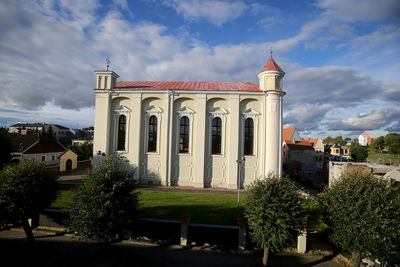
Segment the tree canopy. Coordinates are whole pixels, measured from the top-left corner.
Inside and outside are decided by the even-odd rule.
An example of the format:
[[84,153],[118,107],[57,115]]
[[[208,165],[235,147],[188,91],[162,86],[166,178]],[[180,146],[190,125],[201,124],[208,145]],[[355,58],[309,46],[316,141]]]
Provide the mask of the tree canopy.
[[245,216],[248,220],[251,238],[258,246],[264,248],[264,263],[266,265],[269,251],[274,252],[278,252],[284,248],[291,241],[297,237],[299,230],[303,228],[305,220],[305,212],[301,203],[302,201],[300,193],[294,185],[287,179],[269,175],[267,178],[257,180],[250,185],[245,204]]
[[371,258],[391,262],[398,262],[400,259],[400,188],[399,186],[389,186],[388,182],[383,181],[360,169],[356,169],[346,173],[330,187],[325,189],[322,194],[320,200],[325,212],[326,220],[331,230],[330,238],[335,244],[347,252],[356,254],[360,253]]
[[368,157],[368,149],[365,147],[358,145],[354,145],[351,149],[351,156],[353,160],[358,161],[365,161]]
[[0,171],[4,165],[11,161],[11,157],[12,147],[10,139],[8,137],[6,132],[4,128],[0,128]]
[[17,164],[8,165],[1,170],[0,175],[0,212],[1,222],[6,223],[11,223],[15,225],[22,225],[29,241],[33,241],[33,235],[30,227],[28,223],[28,218],[33,218],[39,214],[42,209],[49,206],[51,202],[56,196],[56,190],[57,184],[56,177],[50,174],[45,164],[32,160],[23,159]]
[[323,143],[333,143],[343,145],[347,145],[345,144],[352,139],[349,138],[344,138],[341,136],[334,137],[328,136],[323,140]]
[[109,242],[114,239],[128,237],[134,229],[137,218],[138,192],[134,191],[135,185],[133,177],[134,171],[124,159],[118,155],[113,156],[109,155],[105,159],[102,165],[96,167],[86,175],[82,184],[78,189],[73,198],[73,202],[69,220],[67,223],[68,228],[73,231],[78,233],[82,238],[96,240],[100,242]]
[[86,160],[90,158],[93,154],[93,144],[88,144],[90,143],[86,142],[80,145],[73,145],[69,147],[69,149],[78,155],[78,160]]

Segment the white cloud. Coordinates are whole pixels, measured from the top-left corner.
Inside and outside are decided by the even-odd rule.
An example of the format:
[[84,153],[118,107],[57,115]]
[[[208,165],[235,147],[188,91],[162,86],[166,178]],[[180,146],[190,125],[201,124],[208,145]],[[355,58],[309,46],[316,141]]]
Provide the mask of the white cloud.
[[393,18],[398,18],[400,14],[400,2],[397,0],[330,0],[320,0],[316,2],[317,6],[325,10],[325,15],[334,18],[348,21],[365,20],[369,21],[382,19]]
[[179,14],[183,15],[184,19],[188,21],[200,21],[205,20],[213,24],[220,26],[226,22],[234,20],[243,15],[246,10],[250,8],[242,1],[234,1],[212,0],[207,0],[203,1],[197,0],[168,0],[163,3],[174,8],[177,12]]

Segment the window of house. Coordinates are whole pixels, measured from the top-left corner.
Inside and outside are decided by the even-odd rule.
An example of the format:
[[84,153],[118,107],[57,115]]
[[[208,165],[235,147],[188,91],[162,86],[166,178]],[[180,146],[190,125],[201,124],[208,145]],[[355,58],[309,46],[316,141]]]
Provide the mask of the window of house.
[[52,156],[52,161],[56,160],[55,159],[55,156],[53,154]]
[[219,117],[215,117],[212,121],[212,154],[221,154],[221,138],[222,122],[220,118]]
[[126,130],[126,116],[124,115],[120,115],[118,121],[118,133],[117,146],[117,150],[125,150],[125,146]]
[[43,163],[46,159],[46,156],[42,156],[42,161]]
[[180,128],[179,147],[179,153],[189,153],[189,118],[185,116],[182,116],[180,120]]
[[254,123],[252,118],[248,118],[245,120],[244,127],[244,155],[253,155],[254,133]]
[[148,152],[156,152],[157,150],[157,118],[155,115],[151,115],[149,119],[148,134],[148,145],[147,143]]

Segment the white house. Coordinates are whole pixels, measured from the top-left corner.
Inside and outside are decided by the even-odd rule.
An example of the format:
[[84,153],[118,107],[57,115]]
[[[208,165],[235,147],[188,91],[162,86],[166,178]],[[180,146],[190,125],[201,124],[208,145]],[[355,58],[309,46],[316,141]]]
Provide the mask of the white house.
[[[282,175],[282,101],[285,93],[282,89],[282,79],[285,74],[271,57],[258,75],[259,85],[248,82],[217,82],[127,81],[117,82],[118,75],[112,71],[96,71],[97,79],[95,91],[94,164],[101,162],[102,155],[117,153],[124,155],[137,170],[135,178],[141,183],[152,184],[204,187],[237,188],[239,171],[241,177],[240,186],[245,187],[256,178],[266,176],[269,172]],[[238,163],[243,157],[244,163]]]

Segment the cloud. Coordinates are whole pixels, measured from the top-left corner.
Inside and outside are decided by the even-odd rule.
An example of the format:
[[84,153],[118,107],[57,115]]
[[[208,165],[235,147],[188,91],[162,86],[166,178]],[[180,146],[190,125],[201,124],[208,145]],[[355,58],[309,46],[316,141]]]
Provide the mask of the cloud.
[[205,20],[213,24],[220,26],[226,22],[234,20],[243,15],[246,10],[250,8],[242,1],[233,1],[211,0],[199,1],[201,0],[168,0],[163,2],[166,5],[174,8],[178,14],[182,15],[186,21],[192,21],[201,22]]
[[302,68],[289,73],[285,78],[285,89],[288,94],[286,103],[291,106],[295,105],[298,103],[323,104],[330,103],[336,107],[348,107],[351,105],[359,105],[370,99],[377,97],[382,87],[378,82],[373,80],[369,76],[361,74],[351,67],[333,66],[325,66],[318,68]]
[[306,105],[302,105],[296,106],[289,110],[285,115],[283,120],[285,125],[284,124],[284,128],[296,127],[300,131],[315,130],[319,128],[321,122],[324,118],[327,112],[328,112],[332,109],[332,105],[328,104],[322,105],[304,104]]
[[360,20],[369,21],[386,19],[391,18],[398,18],[400,14],[400,2],[397,0],[354,0],[350,1],[346,0],[320,0],[315,3],[319,8],[323,8],[326,16],[347,21],[355,21]]
[[381,128],[389,125],[394,122],[398,123],[400,116],[400,108],[391,106],[380,106],[382,107],[372,108],[367,111],[367,112],[356,114],[348,118],[343,119],[335,122],[328,126],[328,130],[344,130],[349,131],[354,130],[358,130],[362,131],[367,130],[373,130]]

